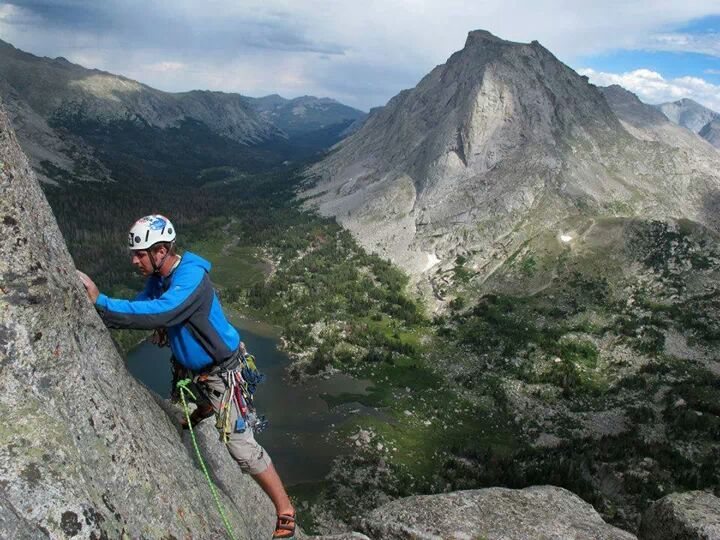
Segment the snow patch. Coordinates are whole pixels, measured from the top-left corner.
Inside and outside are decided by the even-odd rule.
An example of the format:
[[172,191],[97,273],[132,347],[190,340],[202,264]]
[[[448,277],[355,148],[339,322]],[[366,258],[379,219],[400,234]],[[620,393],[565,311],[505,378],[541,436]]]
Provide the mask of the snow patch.
[[423,271],[424,272],[428,271],[431,268],[437,264],[442,261],[433,253],[426,253],[427,257],[427,261]]

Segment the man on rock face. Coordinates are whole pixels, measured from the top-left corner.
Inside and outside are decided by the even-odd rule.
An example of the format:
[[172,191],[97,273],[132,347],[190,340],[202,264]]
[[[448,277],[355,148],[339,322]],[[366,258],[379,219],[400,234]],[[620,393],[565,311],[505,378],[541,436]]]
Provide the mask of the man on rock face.
[[128,234],[132,265],[146,278],[145,289],[133,300],[114,299],[100,293],[94,282],[84,273],[77,271],[90,299],[107,325],[114,328],[151,329],[166,328],[170,347],[177,362],[192,372],[194,381],[211,404],[216,414],[224,414],[219,429],[225,437],[228,451],[244,472],[250,474],[272,500],[277,512],[277,523],[273,538],[293,539],[295,529],[295,510],[267,453],[256,441],[250,428],[245,428],[242,411],[236,400],[233,385],[240,375],[240,337],[236,329],[227,321],[209,278],[210,263],[189,251],[181,256],[175,252],[176,231],[171,222],[162,215],[151,215],[142,218],[135,223]]

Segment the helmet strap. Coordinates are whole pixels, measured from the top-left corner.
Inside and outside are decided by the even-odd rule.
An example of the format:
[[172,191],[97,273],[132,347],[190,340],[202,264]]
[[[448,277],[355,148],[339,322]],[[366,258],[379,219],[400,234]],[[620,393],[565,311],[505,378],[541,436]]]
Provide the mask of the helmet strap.
[[170,254],[175,242],[170,242],[165,255],[163,257],[157,266],[155,262],[154,255],[150,252],[150,258],[153,269],[153,273],[157,275],[161,275],[160,272],[167,258]]

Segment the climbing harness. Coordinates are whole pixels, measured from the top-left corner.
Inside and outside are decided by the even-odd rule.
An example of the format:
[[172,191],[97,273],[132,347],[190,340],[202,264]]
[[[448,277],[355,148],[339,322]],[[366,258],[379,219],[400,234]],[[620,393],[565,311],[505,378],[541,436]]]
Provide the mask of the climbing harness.
[[211,492],[225,527],[231,539],[236,540],[231,526],[220,501],[216,488],[209,474],[206,466],[199,449],[190,418],[190,414],[185,397],[186,392],[194,399],[198,399],[187,386],[192,382],[191,379],[184,379],[177,382],[177,387],[179,390],[184,411],[188,425],[194,449],[199,463],[207,481]]
[[[238,369],[228,370],[221,374],[224,379],[226,389],[222,399],[220,408],[218,412],[216,426],[222,433],[223,441],[227,442],[230,434],[234,432],[242,433],[249,428],[255,433],[259,433],[265,430],[269,424],[265,416],[258,416],[254,404],[254,395],[257,385],[264,380],[264,375],[257,370],[254,358],[251,354],[241,353],[240,358],[242,367]],[[235,424],[231,426],[233,405],[238,412]]]

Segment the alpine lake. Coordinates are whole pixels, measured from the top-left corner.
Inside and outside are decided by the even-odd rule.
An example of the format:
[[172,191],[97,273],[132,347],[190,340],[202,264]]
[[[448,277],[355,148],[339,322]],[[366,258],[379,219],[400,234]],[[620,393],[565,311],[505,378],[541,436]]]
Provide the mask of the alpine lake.
[[[357,379],[342,373],[336,373],[328,378],[306,380],[299,384],[290,379],[286,369],[290,362],[289,357],[279,349],[279,331],[276,327],[242,318],[237,312],[224,308],[232,323],[239,331],[249,353],[255,356],[258,369],[267,377],[258,387],[255,396],[255,404],[259,415],[265,415],[269,422],[269,428],[255,436],[270,455],[282,479],[288,486],[320,482],[328,474],[334,458],[348,451],[335,434],[336,429],[352,418],[362,415],[379,416],[378,410],[355,402],[344,403],[330,407],[326,399],[346,394],[365,395],[371,382]],[[138,380],[165,399],[170,399],[171,383],[170,349],[158,347],[145,340],[131,350],[126,357],[127,368]],[[213,416],[205,421],[214,422]]]

